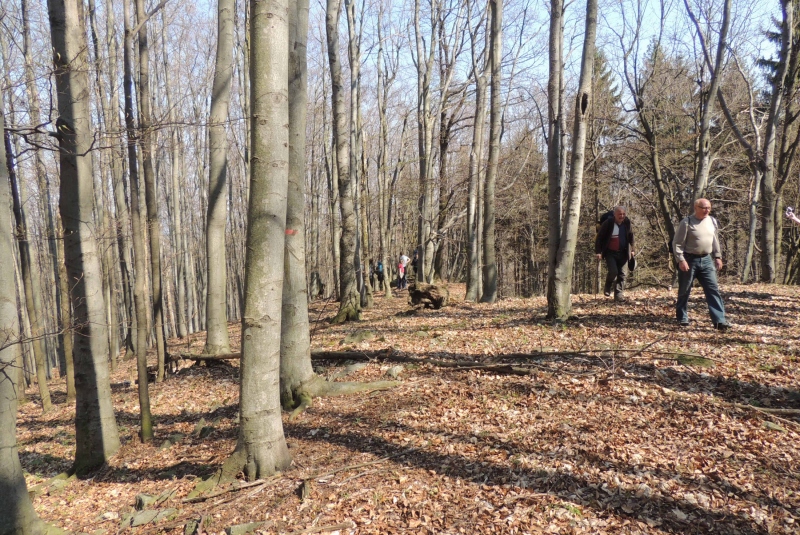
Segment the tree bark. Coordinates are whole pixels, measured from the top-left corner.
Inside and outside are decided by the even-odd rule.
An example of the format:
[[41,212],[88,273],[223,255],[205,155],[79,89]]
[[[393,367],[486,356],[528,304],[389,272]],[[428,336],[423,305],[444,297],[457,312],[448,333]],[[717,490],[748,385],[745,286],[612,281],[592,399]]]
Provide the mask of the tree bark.
[[479,186],[481,182],[486,101],[486,76],[488,68],[488,58],[484,60],[483,66],[478,64],[479,54],[477,47],[477,33],[474,28],[470,28],[472,71],[475,82],[475,109],[473,123],[472,141],[469,156],[469,185],[467,207],[467,276],[465,301],[475,301],[479,300],[481,283],[480,276],[479,235],[478,229],[479,211]]
[[569,311],[559,310],[563,305],[557,294],[557,266],[562,228],[562,170],[563,164],[561,147],[562,141],[562,120],[563,110],[561,106],[562,99],[563,43],[563,17],[564,5],[563,0],[551,0],[550,19],[548,97],[548,130],[547,134],[548,150],[547,154],[548,166],[548,269],[547,296],[548,308],[547,317],[553,319],[564,316]]
[[144,443],[153,439],[153,426],[150,405],[146,354],[148,324],[146,310],[147,302],[145,274],[147,269],[145,262],[146,253],[142,221],[141,192],[138,157],[136,152],[137,140],[136,128],[134,123],[133,88],[133,37],[131,23],[130,2],[123,1],[125,37],[124,63],[125,81],[124,85],[125,117],[128,140],[129,169],[131,189],[131,220],[134,261],[135,281],[133,290],[137,329],[135,346],[136,350],[138,386],[138,393],[140,408],[140,438]]
[[308,304],[308,292],[306,284],[306,262],[304,207],[307,90],[307,44],[309,0],[297,0],[290,3],[289,20],[289,80],[288,84],[289,128],[289,156],[287,210],[286,221],[280,347],[280,369],[281,403],[284,408],[294,409],[301,401],[295,397],[298,389],[315,375],[311,366]]
[[239,452],[244,454],[244,473],[249,481],[267,476],[289,467],[290,457],[285,441],[281,417],[279,377],[282,300],[289,164],[288,99],[289,32],[288,11],[290,3],[285,0],[260,1],[251,0],[251,67],[252,151],[245,275],[245,296],[242,326],[242,360],[241,364]]
[[89,99],[87,48],[85,39],[83,3],[77,0],[48,0],[58,105],[57,136],[59,141],[61,178],[59,206],[65,231],[65,260],[70,283],[75,325],[73,342],[76,373],[76,449],[74,471],[83,474],[105,463],[121,447],[112,404],[106,352],[105,308],[102,297],[102,275],[92,214],[93,188],[91,163],[92,133]]
[[597,0],[587,0],[586,25],[578,92],[576,99],[569,187],[567,199],[567,212],[565,216],[553,273],[553,293],[548,292],[548,318],[565,322],[571,311],[570,297],[571,293],[575,252],[580,221],[580,212],[585,156],[585,145],[589,112],[592,101],[592,79],[595,56],[595,45],[597,22]]
[[419,164],[419,180],[418,223],[417,236],[418,268],[417,278],[421,281],[432,282],[432,264],[434,249],[433,234],[434,206],[433,201],[434,191],[432,167],[433,159],[432,153],[434,120],[432,115],[430,98],[434,56],[437,40],[437,11],[441,8],[437,2],[431,2],[430,25],[431,25],[426,48],[426,40],[422,33],[420,18],[420,0],[414,0],[414,29],[416,49],[417,83],[417,117]]
[[20,185],[17,179],[12,145],[9,131],[4,131],[4,149],[7,160],[10,164],[7,169],[12,195],[14,216],[20,259],[21,276],[24,292],[23,298],[30,324],[30,340],[33,350],[38,386],[42,402],[42,409],[44,413],[48,412],[53,408],[47,383],[47,359],[44,339],[45,333],[38,257],[31,248],[28,236],[27,221],[21,198]]
[[[0,396],[0,497],[0,516],[3,520],[0,526],[0,535],[37,535],[44,532],[44,526],[34,510],[27,488],[18,453],[16,431],[17,403],[17,388],[12,371],[18,359],[20,331],[18,322],[15,273],[10,269],[0,269]],[[14,257],[14,239],[10,223],[12,219],[10,183],[5,151],[0,151],[0,257],[7,259]],[[5,131],[3,97],[0,93],[0,131]]]
[[698,33],[698,37],[703,43],[703,50],[709,72],[710,80],[708,86],[701,92],[700,121],[698,132],[695,175],[693,195],[694,200],[705,197],[708,184],[711,160],[711,130],[714,104],[720,84],[725,53],[727,49],[727,35],[730,24],[730,18],[731,0],[724,0],[722,21],[714,65],[711,64],[701,27],[688,3],[688,0],[684,0],[688,15],[692,19]]
[[214,79],[209,122],[209,169],[207,229],[206,245],[207,249],[207,291],[206,306],[207,338],[204,353],[230,353],[226,309],[226,288],[227,282],[225,236],[227,213],[226,199],[227,189],[227,140],[226,125],[228,118],[231,82],[233,71],[232,53],[233,49],[233,22],[234,0],[218,0],[218,32]]
[[490,0],[491,22],[491,57],[490,61],[491,73],[489,153],[484,196],[483,255],[484,259],[483,268],[483,291],[480,302],[494,303],[497,299],[497,266],[495,246],[495,187],[497,179],[500,146],[501,116],[500,88],[502,72],[501,66],[502,48],[502,28],[503,0]]
[[357,244],[357,229],[354,199],[354,185],[351,173],[351,163],[346,132],[346,118],[342,88],[342,75],[338,49],[339,45],[338,26],[341,9],[341,0],[327,0],[326,9],[326,29],[328,56],[331,75],[332,123],[332,135],[335,146],[335,157],[339,195],[339,205],[341,213],[341,234],[340,245],[341,257],[339,273],[340,289],[340,304],[338,314],[332,319],[333,323],[341,323],[345,321],[360,319],[360,298],[356,282]]
[[139,60],[138,81],[136,85],[138,89],[139,125],[139,138],[145,189],[146,217],[149,235],[153,316],[153,326],[155,331],[158,369],[155,381],[162,381],[165,373],[165,358],[166,350],[164,328],[164,316],[161,263],[161,229],[158,214],[158,194],[152,154],[153,146],[150,83],[149,47],[146,21],[153,15],[145,11],[144,0],[136,0],[136,18],[138,25],[138,44]]

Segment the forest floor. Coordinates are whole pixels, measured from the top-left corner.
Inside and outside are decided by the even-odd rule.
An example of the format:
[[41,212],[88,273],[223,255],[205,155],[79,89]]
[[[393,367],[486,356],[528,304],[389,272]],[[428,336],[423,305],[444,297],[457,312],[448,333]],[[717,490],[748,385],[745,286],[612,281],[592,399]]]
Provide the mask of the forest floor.
[[[800,533],[800,289],[775,285],[722,286],[733,330],[723,334],[712,329],[700,288],[695,288],[690,305],[691,327],[681,329],[674,321],[674,292],[658,289],[629,291],[630,302],[618,305],[603,296],[574,295],[574,318],[560,328],[545,321],[545,298],[502,300],[492,305],[463,302],[464,285],[450,285],[452,305],[440,310],[410,309],[405,291],[393,299],[378,297],[361,322],[335,326],[327,323],[337,304],[317,300],[311,310],[313,348],[370,352],[389,349],[401,356],[492,364],[505,362],[530,371],[528,376],[473,369],[449,369],[430,364],[403,364],[400,386],[390,390],[320,400],[293,421],[284,416],[284,430],[294,459],[291,468],[273,479],[200,502],[183,501],[199,478],[213,473],[234,449],[237,433],[238,365],[209,367],[185,364],[164,382],[150,386],[157,441],[146,446],[137,441],[138,409],[134,362],[122,362],[112,377],[113,396],[123,447],[109,464],[88,479],[72,480],[58,490],[34,498],[35,509],[43,519],[72,532],[103,534],[182,533],[188,521],[204,518],[202,532],[217,534],[234,525],[262,521],[258,533],[560,533],[735,534]],[[74,454],[74,407],[66,405],[62,381],[50,383],[57,409],[42,416],[35,387],[28,390],[30,402],[20,407],[18,429],[19,451],[29,488],[69,468]],[[139,493],[162,496],[166,519],[133,528],[124,526]],[[374,360],[342,381],[383,379],[396,362]],[[205,335],[170,343],[170,352],[201,351]],[[319,373],[333,377],[344,364],[314,361]],[[349,346],[344,340],[350,333],[367,330],[375,336]],[[231,325],[232,343],[238,351],[239,325]],[[302,500],[297,491],[304,480],[309,494]],[[778,414],[757,409],[794,409]],[[705,361],[683,355],[703,355]]]

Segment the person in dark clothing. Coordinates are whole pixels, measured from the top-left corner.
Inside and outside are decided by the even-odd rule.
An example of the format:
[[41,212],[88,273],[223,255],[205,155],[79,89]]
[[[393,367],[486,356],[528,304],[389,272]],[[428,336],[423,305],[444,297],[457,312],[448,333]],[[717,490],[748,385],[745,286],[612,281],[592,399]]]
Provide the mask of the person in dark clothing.
[[599,229],[595,242],[595,252],[598,260],[605,259],[608,271],[604,287],[604,296],[610,296],[613,287],[615,301],[624,301],[624,291],[628,268],[628,260],[634,256],[634,237],[630,221],[626,214],[626,209],[622,206],[615,206],[614,211],[614,217],[606,220]]

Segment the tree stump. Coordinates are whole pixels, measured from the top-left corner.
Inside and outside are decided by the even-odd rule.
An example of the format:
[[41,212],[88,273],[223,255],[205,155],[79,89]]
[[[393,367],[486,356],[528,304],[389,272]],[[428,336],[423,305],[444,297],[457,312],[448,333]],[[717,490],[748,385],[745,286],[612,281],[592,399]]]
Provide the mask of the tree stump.
[[425,308],[439,309],[448,304],[449,298],[449,292],[446,287],[415,282],[408,287],[409,295],[409,304],[413,306],[423,304]]

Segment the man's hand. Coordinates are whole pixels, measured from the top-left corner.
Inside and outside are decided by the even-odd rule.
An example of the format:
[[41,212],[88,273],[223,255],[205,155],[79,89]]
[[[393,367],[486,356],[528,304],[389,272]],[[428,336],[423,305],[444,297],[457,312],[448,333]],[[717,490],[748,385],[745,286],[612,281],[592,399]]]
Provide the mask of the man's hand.
[[602,258],[602,254],[597,254],[595,255],[597,259],[597,260],[601,260]]
[[720,271],[722,269],[723,265],[722,259],[720,258],[715,258],[715,264],[717,271]]
[[686,272],[689,270],[689,266],[687,262],[684,260],[678,264],[678,268],[682,271]]

